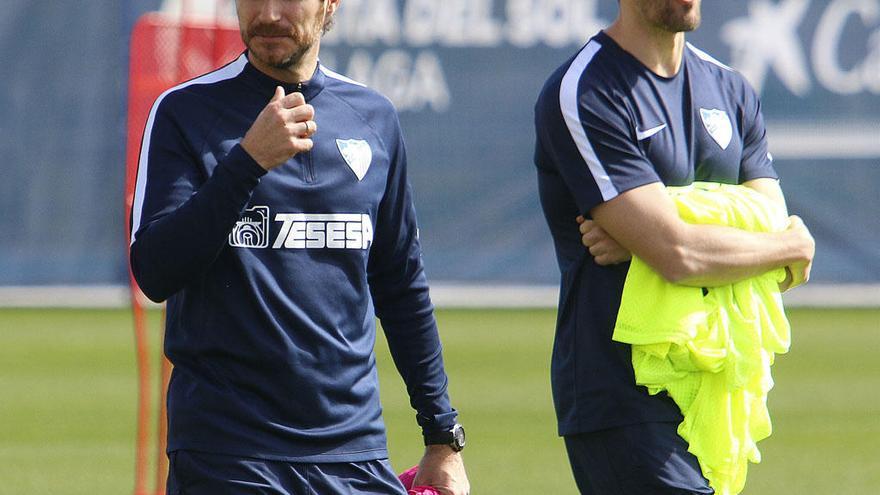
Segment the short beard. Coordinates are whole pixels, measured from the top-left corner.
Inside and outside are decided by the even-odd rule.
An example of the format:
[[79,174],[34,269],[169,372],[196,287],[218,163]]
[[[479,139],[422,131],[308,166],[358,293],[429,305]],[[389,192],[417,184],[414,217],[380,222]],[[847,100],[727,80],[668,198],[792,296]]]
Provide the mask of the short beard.
[[[701,17],[699,7],[695,6],[689,11],[683,14],[682,9],[677,6],[666,5],[651,13],[654,26],[665,31],[674,33],[683,32],[689,32],[694,30],[700,25]],[[692,18],[690,14],[695,14]]]
[[[256,55],[258,52],[251,48],[249,41],[260,34],[289,36],[294,42],[295,47],[292,52],[279,61],[275,62],[268,60],[261,60],[267,65],[277,69],[287,69],[298,64],[309,50],[311,50],[320,39],[324,31],[328,27],[326,22],[322,25],[315,24],[311,33],[307,32],[283,32],[270,25],[261,25],[255,26],[248,30],[246,44],[248,46],[249,52]],[[319,33],[314,36],[309,36],[313,33]]]
[[308,51],[312,45],[303,46],[298,49],[287,58],[280,61],[276,63],[266,63],[271,67],[284,70],[296,65],[301,61],[303,57]]

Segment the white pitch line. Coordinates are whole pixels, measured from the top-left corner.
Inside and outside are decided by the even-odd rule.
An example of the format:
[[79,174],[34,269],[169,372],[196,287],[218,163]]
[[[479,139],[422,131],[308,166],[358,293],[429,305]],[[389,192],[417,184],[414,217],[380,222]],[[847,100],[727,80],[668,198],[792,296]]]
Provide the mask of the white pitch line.
[[[431,285],[431,296],[436,307],[444,308],[556,308],[558,299],[558,287],[547,285],[524,285],[476,284],[453,282],[439,282]],[[130,300],[128,287],[119,285],[107,286],[11,286],[0,287],[0,307],[37,308],[119,308],[128,307]],[[880,284],[811,284],[784,293],[783,299],[787,307],[824,307],[833,308],[880,307]],[[160,306],[144,301],[155,307]]]
[[880,122],[852,123],[783,122],[775,121],[767,123],[770,151],[774,157],[781,159],[865,159],[880,158]]

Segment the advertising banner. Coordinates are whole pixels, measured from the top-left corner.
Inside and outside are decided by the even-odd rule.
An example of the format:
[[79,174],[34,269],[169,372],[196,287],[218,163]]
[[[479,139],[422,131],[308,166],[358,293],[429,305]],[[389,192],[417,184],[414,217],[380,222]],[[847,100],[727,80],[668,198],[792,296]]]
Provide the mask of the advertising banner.
[[[407,143],[426,266],[431,281],[555,285],[558,275],[550,237],[538,203],[533,154],[533,105],[546,77],[616,16],[617,0],[343,0],[335,25],[323,40],[322,63],[387,95],[398,108]],[[7,79],[0,97],[0,146],[9,164],[3,168],[0,227],[9,235],[0,237],[0,285],[68,284],[125,284],[127,280],[123,206],[128,78],[128,41],[138,19],[148,12],[178,13],[184,8],[235,27],[233,0],[127,0],[121,10],[107,8],[106,2],[70,5],[12,0],[0,25]],[[703,24],[687,40],[745,75],[761,96],[772,153],[792,212],[803,217],[818,241],[813,280],[825,283],[880,283],[880,0],[753,0],[733,2],[703,2]]]

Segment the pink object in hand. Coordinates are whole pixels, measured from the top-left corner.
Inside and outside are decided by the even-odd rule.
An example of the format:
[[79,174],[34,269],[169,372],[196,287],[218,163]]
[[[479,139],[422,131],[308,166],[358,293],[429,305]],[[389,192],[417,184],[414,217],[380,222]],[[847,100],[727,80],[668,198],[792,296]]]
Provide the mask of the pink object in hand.
[[408,491],[408,495],[441,495],[435,488],[428,486],[412,486],[418,470],[418,466],[415,466],[398,475],[401,482]]

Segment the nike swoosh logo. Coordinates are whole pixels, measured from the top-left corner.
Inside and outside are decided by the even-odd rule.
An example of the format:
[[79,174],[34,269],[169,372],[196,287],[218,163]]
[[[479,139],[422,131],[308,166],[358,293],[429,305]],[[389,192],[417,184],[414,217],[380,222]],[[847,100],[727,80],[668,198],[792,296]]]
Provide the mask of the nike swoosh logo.
[[645,130],[636,129],[637,140],[641,141],[650,137],[656,134],[668,126],[665,124],[661,124],[661,125]]

